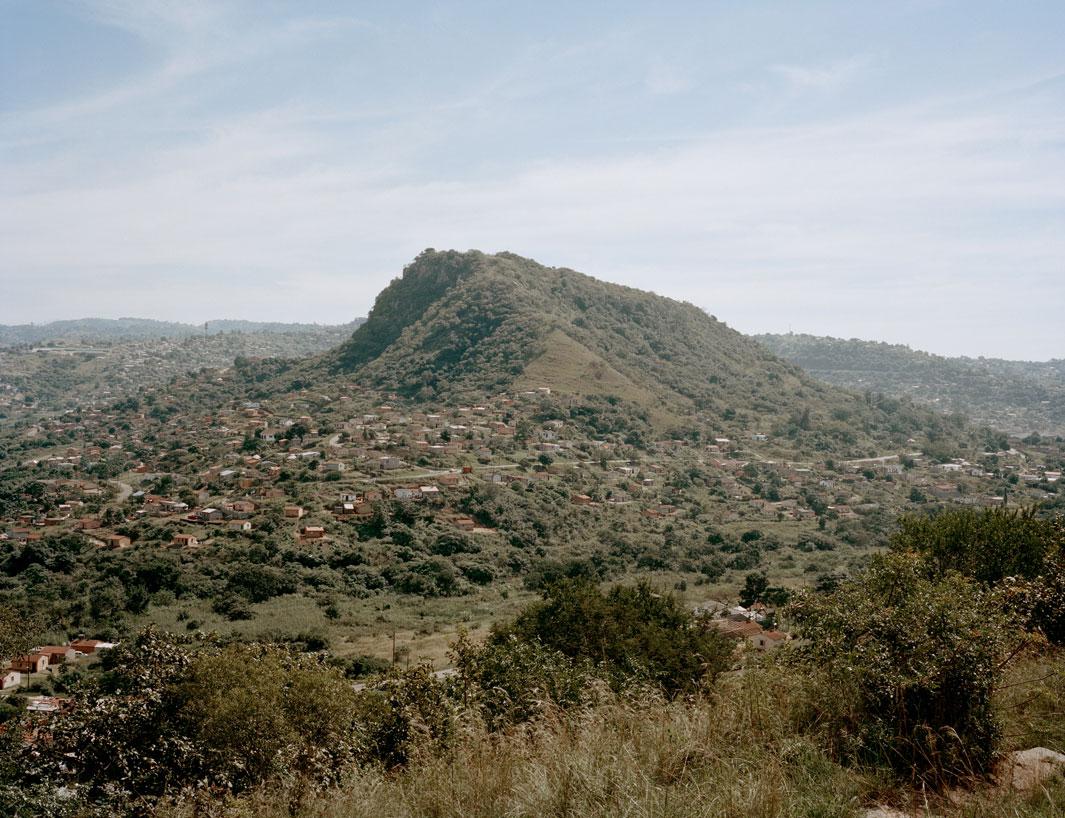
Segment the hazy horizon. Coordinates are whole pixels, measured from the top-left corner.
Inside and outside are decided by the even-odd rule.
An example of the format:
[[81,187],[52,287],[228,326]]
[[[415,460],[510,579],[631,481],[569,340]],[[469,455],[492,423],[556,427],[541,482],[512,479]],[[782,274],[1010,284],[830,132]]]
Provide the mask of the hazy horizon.
[[[217,316],[207,319],[195,321],[163,319],[146,316],[120,315],[113,316],[87,315],[70,318],[60,318],[39,322],[24,322],[18,325],[0,323],[0,327],[25,326],[43,327],[56,323],[98,320],[140,320],[182,324],[191,327],[200,327],[206,324],[225,322],[269,323],[312,325],[328,328],[343,326],[367,318],[364,314],[344,321],[334,323],[318,322],[276,322],[250,317]],[[837,340],[897,344],[909,347],[914,351],[928,353],[951,358],[980,358],[1021,361],[1035,363],[1044,363],[1054,360],[1061,360],[1061,356],[1041,359],[1029,358],[1010,359],[999,355],[953,355],[920,348],[901,342],[894,342],[868,337],[819,336],[814,333],[789,329],[780,331],[768,330],[756,333],[743,333],[752,336],[763,334],[785,335],[790,334],[833,338]]]
[[258,316],[244,320],[339,324],[367,314],[377,293],[426,246],[504,250],[696,304],[744,333],[797,332],[902,344],[943,355],[1038,360],[1065,357],[1065,156],[1065,5],[911,0],[893,4],[677,3],[664,10],[633,3],[503,7],[471,2],[405,6],[334,2],[99,0],[0,2],[0,324],[45,323],[74,315],[137,316],[196,324],[219,314]]

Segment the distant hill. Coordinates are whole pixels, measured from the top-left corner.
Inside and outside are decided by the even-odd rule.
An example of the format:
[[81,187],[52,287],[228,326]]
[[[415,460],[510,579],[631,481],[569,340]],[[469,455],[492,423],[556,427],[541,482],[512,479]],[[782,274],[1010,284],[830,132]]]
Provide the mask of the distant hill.
[[547,267],[513,254],[426,250],[379,295],[369,317],[344,344],[320,357],[314,365],[318,373],[351,376],[359,383],[414,399],[463,401],[508,390],[547,387],[560,392],[635,406],[657,425],[683,429],[683,419],[695,414],[718,425],[790,437],[821,450],[851,447],[877,437],[903,441],[927,427],[942,425],[942,418],[897,401],[883,399],[880,405],[821,383],[693,305],[598,280],[568,269]]
[[[102,322],[105,337],[93,337],[92,332],[75,332],[66,337],[47,336],[35,342],[0,346],[0,394],[12,393],[41,407],[65,407],[100,399],[131,395],[201,368],[217,369],[231,367],[235,362],[260,359],[291,360],[319,354],[344,341],[360,321],[338,326],[255,324],[248,322],[219,322],[228,326],[265,327],[269,329],[212,331],[207,336],[183,332],[155,337],[115,337],[115,332],[161,331],[161,327],[188,326],[124,318],[118,322]],[[66,325],[97,325],[97,318],[86,322],[61,322]]]
[[[103,319],[98,317],[58,321],[42,324],[0,325],[0,346],[43,343],[51,341],[73,341],[102,342],[203,336],[206,332],[203,324],[191,324],[135,318]],[[269,334],[317,333],[330,327],[316,324],[294,324],[226,319],[207,321],[206,334],[210,335],[226,332]],[[361,318],[343,326],[353,329],[363,320]]]
[[1016,434],[1065,434],[1065,360],[1026,362],[979,358],[949,358],[912,349],[906,346],[852,339],[848,340],[799,334],[754,336],[770,351],[798,365],[814,376],[830,383],[853,389],[870,390],[896,396],[905,396],[947,412],[961,412],[980,422]]

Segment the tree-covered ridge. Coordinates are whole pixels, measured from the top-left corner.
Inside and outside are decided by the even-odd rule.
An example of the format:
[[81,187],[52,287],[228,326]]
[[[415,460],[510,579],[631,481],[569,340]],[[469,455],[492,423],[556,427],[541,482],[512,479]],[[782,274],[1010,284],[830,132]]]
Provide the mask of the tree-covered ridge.
[[888,435],[904,441],[919,430],[946,431],[943,420],[900,401],[868,401],[820,383],[697,307],[650,293],[598,280],[565,268],[550,268],[513,254],[426,250],[380,294],[367,322],[344,345],[323,357],[318,371],[351,374],[361,384],[421,400],[463,401],[512,388],[548,387],[560,391],[615,400],[653,414],[661,427],[697,415],[713,421],[745,421],[758,430],[803,437],[810,448],[830,449]]
[[1035,362],[963,357],[949,358],[895,344],[797,334],[776,335],[767,334],[754,337],[773,353],[801,367],[812,375],[833,384],[855,389],[879,391],[896,396],[908,396],[917,401],[931,404],[946,411],[964,413],[976,420],[1016,434],[1061,434],[1065,429],[1065,361]]

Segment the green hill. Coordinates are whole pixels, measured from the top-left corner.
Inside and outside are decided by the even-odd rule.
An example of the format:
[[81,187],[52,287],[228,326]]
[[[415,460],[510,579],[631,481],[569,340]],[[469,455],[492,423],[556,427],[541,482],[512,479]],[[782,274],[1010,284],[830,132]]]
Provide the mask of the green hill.
[[755,336],[757,340],[773,353],[796,364],[814,376],[830,383],[853,389],[878,391],[897,396],[905,396],[948,412],[961,412],[980,422],[1020,435],[1036,432],[1054,435],[1065,434],[1065,361],[1029,362],[979,358],[948,358],[912,349],[906,346],[852,339],[848,340],[799,334]]
[[412,399],[460,402],[503,391],[544,387],[590,400],[627,404],[644,413],[656,427],[675,426],[693,416],[716,426],[790,437],[807,447],[824,450],[867,446],[874,439],[901,442],[922,431],[942,432],[944,420],[906,403],[887,399],[872,401],[821,383],[697,307],[650,293],[609,283],[563,268],[547,267],[513,254],[426,250],[379,295],[368,318],[346,343],[322,357],[315,366],[320,372],[354,378],[358,383]]

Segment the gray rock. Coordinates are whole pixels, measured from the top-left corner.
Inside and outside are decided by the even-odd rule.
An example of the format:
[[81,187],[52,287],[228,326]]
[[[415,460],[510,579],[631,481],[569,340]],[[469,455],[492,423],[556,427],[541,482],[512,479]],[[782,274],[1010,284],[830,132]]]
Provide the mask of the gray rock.
[[1026,792],[1036,789],[1048,778],[1065,773],[1065,754],[1041,747],[1009,753],[1003,759],[996,773],[996,782],[999,787],[1012,789],[1021,792]]

